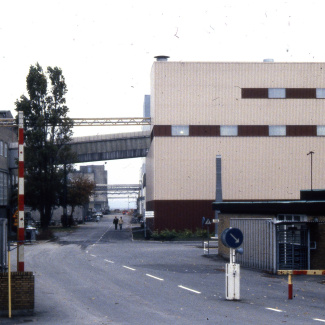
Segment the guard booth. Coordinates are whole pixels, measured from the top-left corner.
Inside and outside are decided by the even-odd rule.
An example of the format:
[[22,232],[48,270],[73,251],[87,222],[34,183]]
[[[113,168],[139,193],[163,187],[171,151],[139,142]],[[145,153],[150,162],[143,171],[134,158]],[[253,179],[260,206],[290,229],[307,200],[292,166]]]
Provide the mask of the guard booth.
[[0,272],[6,272],[7,270],[7,229],[8,231],[7,224],[7,219],[1,218],[0,219]]
[[[218,234],[221,235],[222,231],[229,227],[235,227],[241,229],[245,237],[243,245],[244,253],[238,257],[238,261],[241,265],[259,269],[276,274],[278,270],[307,270],[311,269],[318,270],[325,269],[325,189],[319,190],[300,190],[300,200],[288,201],[267,201],[213,202],[213,209],[219,211],[219,225]],[[229,251],[219,242],[219,255],[227,258]]]
[[[229,218],[229,226],[241,229],[245,237],[242,247],[244,251],[242,255],[237,255],[237,262],[243,266],[260,269],[272,273],[276,274],[278,270],[297,270],[324,269],[324,262],[325,240],[323,235],[325,231],[325,221],[307,221],[307,217],[299,215],[279,215],[275,218]],[[227,258],[229,253],[221,243],[219,243],[219,255]],[[224,223],[223,216],[219,216],[222,225]],[[225,228],[221,227],[220,231]]]

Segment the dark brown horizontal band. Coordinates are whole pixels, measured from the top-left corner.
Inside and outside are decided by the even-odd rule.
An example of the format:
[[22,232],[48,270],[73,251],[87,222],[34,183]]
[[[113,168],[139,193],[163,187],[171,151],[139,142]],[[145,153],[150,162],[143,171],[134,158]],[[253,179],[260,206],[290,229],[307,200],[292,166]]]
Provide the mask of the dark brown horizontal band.
[[[189,137],[220,137],[220,125],[189,125]],[[238,136],[243,137],[264,137],[269,136],[269,125],[238,125]],[[286,125],[286,136],[296,137],[303,136],[317,136],[317,125]],[[172,125],[154,125],[152,131],[151,138],[156,137],[172,137]]]
[[[282,88],[285,89],[285,98],[288,99],[316,99],[316,88]],[[262,98],[267,99],[269,98],[268,91],[269,88],[242,88],[241,90],[241,94],[243,99],[260,99]]]

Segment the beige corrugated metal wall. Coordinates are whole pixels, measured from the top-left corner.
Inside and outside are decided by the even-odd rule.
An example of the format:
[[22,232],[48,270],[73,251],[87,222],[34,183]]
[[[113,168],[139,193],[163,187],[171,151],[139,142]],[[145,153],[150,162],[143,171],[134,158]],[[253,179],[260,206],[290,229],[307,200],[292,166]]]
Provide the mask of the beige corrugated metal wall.
[[[325,164],[325,153],[324,138],[320,137],[210,137],[160,137],[153,140],[147,162],[147,182],[152,186],[153,181],[158,185],[154,187],[154,194],[147,196],[152,200],[170,200],[209,199],[214,200],[216,184],[216,155],[220,154],[222,158],[222,174],[223,200],[242,200],[299,199],[300,189],[310,189],[310,156],[306,155],[311,149],[315,151],[313,162],[313,188],[325,188],[325,175],[322,171]],[[153,152],[161,153],[153,158]]]
[[317,121],[320,125],[325,124],[324,100],[314,99],[241,99],[241,89],[246,87],[263,88],[325,88],[325,63],[205,63],[155,62],[153,66],[153,80],[151,111],[154,118],[153,124],[162,125],[188,124],[197,125],[206,125],[274,124],[279,125],[284,124],[313,124]]
[[[325,176],[322,170],[325,162],[325,154],[324,137],[285,137],[154,137],[147,158],[147,201],[162,200],[214,200],[216,183],[215,166],[215,158],[218,153],[222,156],[223,200],[246,200],[299,199],[299,190],[310,188],[310,157],[306,154],[312,149],[315,153],[313,158],[314,188],[325,188]],[[325,88],[325,63],[271,63],[155,62],[152,71],[151,113],[153,125],[325,125],[325,99],[241,99],[241,88]]]

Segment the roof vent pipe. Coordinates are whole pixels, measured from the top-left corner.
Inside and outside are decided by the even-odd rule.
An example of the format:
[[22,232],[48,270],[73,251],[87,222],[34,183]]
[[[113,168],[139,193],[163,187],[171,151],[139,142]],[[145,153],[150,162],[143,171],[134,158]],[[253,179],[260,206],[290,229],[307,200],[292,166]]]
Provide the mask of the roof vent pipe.
[[168,61],[169,57],[169,56],[160,55],[158,56],[153,57],[157,60],[155,61]]

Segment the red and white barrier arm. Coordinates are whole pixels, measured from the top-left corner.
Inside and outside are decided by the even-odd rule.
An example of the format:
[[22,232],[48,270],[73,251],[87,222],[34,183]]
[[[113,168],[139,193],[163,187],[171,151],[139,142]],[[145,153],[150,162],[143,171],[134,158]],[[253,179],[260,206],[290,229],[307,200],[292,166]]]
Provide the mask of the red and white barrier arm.
[[25,238],[24,213],[24,140],[23,117],[23,112],[19,112],[18,115],[18,175],[18,225],[17,238],[18,242],[17,257],[17,272],[24,272],[24,247],[23,242]]
[[325,275],[325,270],[278,270],[277,273],[279,275],[288,275],[288,299],[291,300],[293,296],[293,292],[292,275]]

